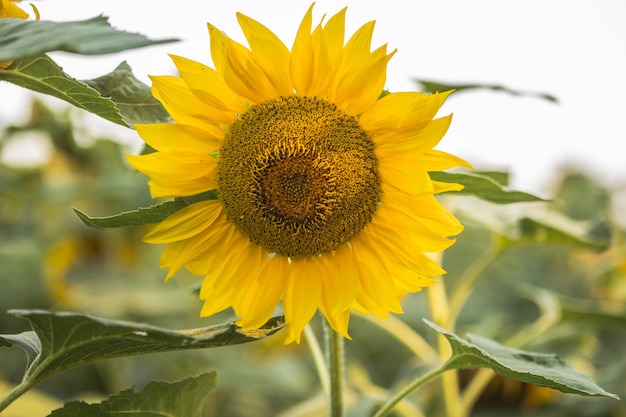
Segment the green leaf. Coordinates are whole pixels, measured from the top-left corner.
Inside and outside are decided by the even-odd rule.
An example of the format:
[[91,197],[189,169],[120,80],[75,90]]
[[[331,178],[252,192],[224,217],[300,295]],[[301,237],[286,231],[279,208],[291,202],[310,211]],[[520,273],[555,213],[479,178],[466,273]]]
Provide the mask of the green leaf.
[[211,190],[194,196],[176,198],[175,200],[165,202],[160,204],[121,213],[106,217],[91,217],[76,208],[73,209],[80,219],[85,225],[99,229],[104,229],[158,223],[177,211],[193,203],[217,198],[217,194],[215,190]]
[[447,339],[452,349],[452,355],[443,366],[447,370],[466,368],[488,368],[505,377],[534,385],[551,388],[562,392],[590,396],[604,396],[619,399],[617,395],[608,392],[601,388],[587,375],[576,370],[556,355],[531,352],[510,348],[499,344],[489,339],[474,335],[468,335],[469,342],[425,319],[425,323]]
[[467,195],[473,195],[482,199],[498,204],[507,204],[523,202],[536,202],[549,201],[525,192],[510,190],[501,184],[491,176],[477,173],[460,173],[438,172],[430,172],[431,180],[450,183],[458,183],[464,185],[464,189],[460,191],[455,191],[455,193]]
[[137,123],[162,123],[171,122],[171,118],[160,102],[152,96],[150,87],[134,77],[131,67],[124,60],[115,70],[110,73],[92,80],[84,80],[85,83],[99,92],[104,97],[109,97],[117,106],[125,120],[130,125]]
[[558,99],[554,96],[549,94],[514,90],[504,86],[495,84],[464,83],[460,84],[445,83],[429,80],[416,79],[415,81],[422,87],[422,91],[429,93],[433,93],[452,90],[459,91],[465,91],[479,89],[486,89],[494,91],[504,92],[516,96],[524,96],[535,97],[547,100],[554,103],[558,103]]
[[0,69],[0,79],[37,92],[53,96],[119,125],[127,126],[115,105],[110,99],[101,97],[99,93],[87,85],[69,76],[51,59],[47,55],[43,54],[33,57],[16,60],[7,69]]
[[0,39],[2,39],[2,47],[0,51],[0,62],[26,58],[52,51],[63,51],[89,55],[106,54],[147,46],[177,41],[178,39],[151,40],[140,34],[130,33],[113,29],[110,25],[107,17],[99,16],[84,21],[66,22],[55,22],[39,20],[35,21],[10,18],[0,19]]
[[133,388],[123,391],[98,404],[89,404],[77,401],[65,404],[63,408],[53,411],[48,417],[135,417],[168,416],[176,417],[191,416],[200,416],[204,404],[210,392],[216,385],[216,372],[211,372],[173,382],[157,381],[149,383],[142,391],[135,392]]
[[[575,246],[583,248],[601,251],[607,249],[610,245],[610,240],[606,241],[593,240],[585,230],[579,230],[580,228],[573,224],[568,224],[562,219],[560,224],[550,224],[550,218],[548,217],[541,221],[529,218],[522,218],[519,222],[519,235],[514,239],[506,239],[505,241],[508,245],[529,244],[553,244]],[[553,221],[557,217],[553,216]]]
[[[9,310],[10,314],[28,320],[41,345],[40,350],[27,368],[24,379],[29,381],[33,385],[52,375],[64,370],[99,360],[134,355],[181,350],[210,348],[256,341],[273,334],[284,326],[283,317],[274,317],[260,329],[244,332],[235,323],[230,323],[189,330],[169,330],[145,324],[107,319],[84,314],[64,312],[51,312],[39,310]],[[13,335],[0,335],[4,345],[25,346]]]

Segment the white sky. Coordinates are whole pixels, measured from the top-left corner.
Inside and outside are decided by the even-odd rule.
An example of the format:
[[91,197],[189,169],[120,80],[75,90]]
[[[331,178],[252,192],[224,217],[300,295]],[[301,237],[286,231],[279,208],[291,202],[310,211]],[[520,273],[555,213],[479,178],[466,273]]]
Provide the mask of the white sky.
[[[513,174],[513,187],[543,194],[560,166],[565,164],[582,166],[613,184],[626,182],[626,104],[626,0],[473,0],[416,1],[400,0],[319,0],[315,6],[314,23],[325,13],[332,15],[347,5],[347,36],[368,20],[377,20],[373,48],[388,42],[390,50],[399,49],[389,64],[387,87],[392,91],[417,90],[413,77],[448,82],[497,83],[515,89],[550,93],[560,100],[559,105],[530,97],[515,97],[490,91],[461,93],[451,96],[440,114],[454,113],[452,127],[438,148],[466,158],[478,168],[507,169]],[[165,74],[174,72],[167,53],[181,55],[211,64],[206,22],[212,23],[239,41],[243,41],[234,12],[239,11],[265,24],[290,46],[301,19],[310,4],[309,0],[180,0],[173,2],[111,0],[103,1],[65,0],[36,1],[43,20],[81,20],[104,13],[118,29],[142,33],[152,38],[178,37],[184,41],[105,56],[87,57],[55,52],[52,57],[71,75],[80,79],[93,78],[111,71],[123,60],[127,60],[140,80],[148,82],[147,74]],[[21,118],[29,95],[23,90],[4,83],[0,87],[0,124]],[[126,141],[141,142],[134,132],[89,119],[95,130],[111,129],[111,135]]]

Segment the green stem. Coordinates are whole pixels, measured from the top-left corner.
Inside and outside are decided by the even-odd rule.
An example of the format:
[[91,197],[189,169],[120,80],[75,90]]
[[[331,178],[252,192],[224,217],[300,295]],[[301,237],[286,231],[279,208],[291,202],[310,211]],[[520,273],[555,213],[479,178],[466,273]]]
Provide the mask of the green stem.
[[383,417],[389,414],[397,404],[410,394],[421,386],[428,382],[439,375],[448,370],[444,364],[440,367],[433,370],[425,374],[418,378],[389,400],[373,417]]
[[35,384],[32,384],[31,380],[25,380],[15,387],[4,397],[0,401],[0,413],[6,408],[13,402],[22,395],[30,389]]
[[313,330],[310,325],[305,326],[304,333],[316,367],[322,388],[322,390],[327,398],[330,399],[330,385],[328,369],[323,353],[317,338]]
[[330,378],[330,390],[329,413],[329,417],[344,417],[344,412],[343,398],[344,376],[345,369],[344,360],[344,342],[343,337],[334,331],[329,324],[325,322],[326,330],[326,343],[328,359],[328,369]]
[[449,312],[448,323],[439,324],[450,331],[454,331],[456,321],[464,305],[471,294],[478,279],[482,277],[487,268],[492,265],[495,260],[500,254],[502,250],[499,239],[494,237],[490,246],[481,254],[477,260],[472,263],[459,279],[457,287],[452,292],[449,302]]

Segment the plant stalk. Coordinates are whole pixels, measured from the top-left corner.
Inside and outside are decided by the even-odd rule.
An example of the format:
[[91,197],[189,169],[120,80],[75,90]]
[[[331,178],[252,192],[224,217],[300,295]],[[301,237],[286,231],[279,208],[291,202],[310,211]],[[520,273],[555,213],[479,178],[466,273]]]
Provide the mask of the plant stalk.
[[423,385],[447,370],[445,364],[423,375],[408,385],[388,401],[373,417],[383,417],[388,415],[393,410],[396,405],[411,393]]
[[344,343],[343,336],[340,335],[325,321],[326,333],[326,348],[330,387],[329,412],[329,417],[344,417],[344,413],[343,392],[345,376],[344,349]]
[[7,395],[0,399],[0,413],[5,409],[12,403],[29,390],[34,385],[28,380],[24,380],[19,384],[12,389]]

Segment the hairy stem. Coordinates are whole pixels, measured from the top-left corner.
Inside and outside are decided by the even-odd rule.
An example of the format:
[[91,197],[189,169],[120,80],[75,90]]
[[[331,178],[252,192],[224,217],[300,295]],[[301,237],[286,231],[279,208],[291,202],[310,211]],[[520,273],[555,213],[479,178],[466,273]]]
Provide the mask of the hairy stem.
[[25,380],[15,387],[4,397],[0,401],[0,412],[1,412],[17,399],[31,388],[35,384],[32,384],[31,380]]
[[322,389],[326,397],[330,400],[330,383],[327,363],[326,362],[321,348],[317,338],[309,323],[304,330],[305,337],[312,355],[315,366],[319,376]]
[[383,417],[389,414],[399,402],[421,386],[428,382],[437,376],[441,374],[447,370],[443,365],[425,374],[418,378],[398,393],[387,402],[373,417]]
[[326,322],[326,336],[327,358],[330,387],[329,417],[344,417],[343,390],[345,377],[344,350],[344,342],[343,337],[333,330],[330,325]]

